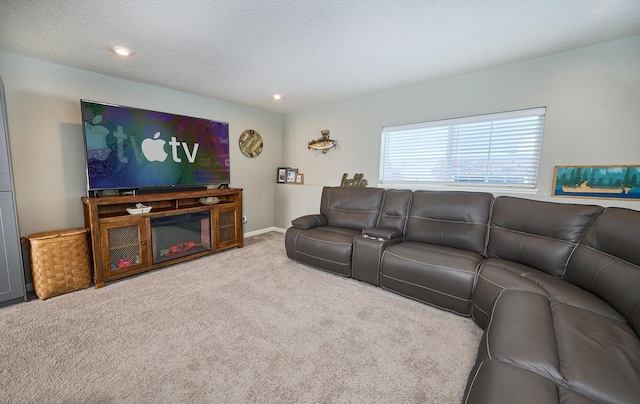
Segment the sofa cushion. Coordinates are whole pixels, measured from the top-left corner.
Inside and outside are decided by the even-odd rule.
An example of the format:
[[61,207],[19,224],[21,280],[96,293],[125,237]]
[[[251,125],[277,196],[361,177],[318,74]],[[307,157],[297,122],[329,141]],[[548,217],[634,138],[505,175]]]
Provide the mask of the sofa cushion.
[[358,230],[327,226],[323,226],[304,230],[292,227],[286,230],[285,239],[285,245],[287,254],[290,258],[314,267],[345,276],[351,276],[351,270],[352,245],[354,237],[360,234]]
[[385,193],[383,202],[379,218],[378,227],[392,228],[399,231],[403,232],[407,218],[409,208],[413,193],[409,190],[387,190]]
[[478,266],[484,257],[474,252],[449,247],[410,241],[406,241],[388,247],[383,253],[380,274],[380,286],[393,291],[429,304],[463,315],[470,315],[471,309],[471,294]]
[[492,359],[512,364],[540,375],[557,383],[562,383],[563,377],[560,370],[560,366],[554,331],[554,320],[547,297],[539,294],[521,291],[507,290],[502,292],[496,301],[489,324],[483,336],[478,352],[477,360]]
[[488,258],[481,264],[473,293],[473,318],[477,325],[484,329],[487,326],[492,309],[497,298],[501,292],[508,289],[528,291],[540,294],[546,296],[546,292],[540,287],[526,278],[526,274],[544,274],[543,272],[525,265],[497,258]]
[[537,293],[555,300],[576,306],[611,318],[620,321],[624,321],[624,317],[613,307],[593,294],[581,288],[571,284],[557,277],[524,265],[496,258],[488,258],[481,265],[473,295],[473,319],[482,328],[486,327],[490,314],[496,299],[503,290],[519,290]]
[[624,317],[614,308],[609,304],[594,294],[554,276],[544,273],[528,273],[524,275],[525,279],[534,283],[542,289],[550,299],[604,316],[614,320],[624,322]]
[[380,188],[346,187],[325,187],[323,190],[320,209],[320,213],[326,217],[328,225],[334,227],[340,227],[359,230],[369,227],[377,226],[379,214],[381,208],[385,190]]
[[603,207],[592,205],[579,205],[537,201],[512,197],[501,196],[495,199],[491,220],[487,253],[488,257],[499,258],[523,264],[551,274],[559,276],[563,274],[570,255],[587,227],[596,215],[602,211]]
[[640,335],[640,237],[638,231],[640,227],[640,212],[622,208],[607,208],[594,222],[589,228],[570,259],[563,279],[599,296],[625,316]]
[[640,397],[640,341],[631,327],[624,322],[614,320],[583,309],[557,302],[551,301],[557,345],[565,383],[573,389],[599,402],[627,403],[636,402]]
[[[597,402],[634,402],[640,395],[640,340],[628,324],[573,305],[568,304],[534,293],[506,289],[497,299],[491,318],[478,352],[478,363],[487,359],[508,363],[535,373]],[[593,295],[592,299],[600,299]]]
[[512,403],[527,404],[554,403],[558,401],[558,396],[556,383],[541,376],[511,364],[499,361],[485,360],[475,366],[469,376],[463,404],[485,403]]
[[488,224],[493,196],[487,193],[467,192],[456,192],[414,191],[405,231],[405,240],[432,244],[462,249],[481,254],[485,252]]
[[563,385],[559,385],[548,379],[514,365],[497,361],[487,360],[477,364],[470,374],[463,404],[484,403],[510,403],[529,404],[554,403],[577,404],[593,404],[597,402]]

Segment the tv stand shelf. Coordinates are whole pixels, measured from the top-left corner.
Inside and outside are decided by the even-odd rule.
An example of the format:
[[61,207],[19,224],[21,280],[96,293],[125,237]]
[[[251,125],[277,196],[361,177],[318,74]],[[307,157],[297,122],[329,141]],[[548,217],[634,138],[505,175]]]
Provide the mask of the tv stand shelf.
[[[200,257],[234,247],[243,248],[242,215],[242,189],[231,188],[132,195],[93,197],[82,197],[85,225],[90,231],[93,267],[93,276],[96,288],[101,288],[107,282],[133,275],[157,268]],[[151,221],[171,220],[174,215],[178,219],[196,217],[192,223],[196,223],[201,239],[191,243],[197,245],[195,252],[173,258],[159,258],[159,254],[168,250],[157,245],[156,230]],[[151,207],[151,212],[131,215],[127,212],[127,208],[135,207],[138,202]],[[219,203],[212,205],[202,205],[199,200],[206,197],[218,197]]]

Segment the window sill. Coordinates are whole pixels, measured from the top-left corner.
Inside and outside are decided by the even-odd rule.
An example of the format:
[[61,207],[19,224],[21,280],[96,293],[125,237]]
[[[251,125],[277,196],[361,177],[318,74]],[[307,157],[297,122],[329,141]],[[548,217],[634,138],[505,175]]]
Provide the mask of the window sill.
[[494,194],[527,194],[531,195],[538,194],[539,189],[535,188],[504,187],[500,187],[495,185],[480,186],[454,185],[419,184],[403,183],[385,183],[383,184],[377,184],[377,187],[388,189],[398,189],[421,190],[444,191],[457,191],[480,192],[486,192]]

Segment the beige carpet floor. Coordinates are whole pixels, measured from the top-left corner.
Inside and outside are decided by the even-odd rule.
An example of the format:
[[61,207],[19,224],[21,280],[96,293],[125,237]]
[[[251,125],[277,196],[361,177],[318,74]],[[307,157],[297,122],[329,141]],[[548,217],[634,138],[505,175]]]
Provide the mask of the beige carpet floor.
[[0,308],[0,401],[7,403],[158,403],[181,402],[204,403],[229,402],[382,403],[460,403],[468,374],[472,366],[482,332],[472,321],[399,296],[379,288],[303,266],[286,258],[282,234],[273,232],[247,238],[245,246],[111,283],[100,289],[85,289],[42,301],[37,300]]

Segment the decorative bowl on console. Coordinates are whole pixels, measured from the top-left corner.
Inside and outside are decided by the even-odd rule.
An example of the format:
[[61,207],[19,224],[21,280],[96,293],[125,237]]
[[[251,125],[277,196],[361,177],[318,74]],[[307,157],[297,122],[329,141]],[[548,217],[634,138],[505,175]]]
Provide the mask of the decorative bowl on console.
[[152,207],[150,206],[146,206],[140,203],[139,203],[134,206],[136,207],[126,208],[126,209],[129,214],[135,214],[148,213],[151,211]]
[[204,205],[212,205],[216,204],[220,202],[220,199],[216,197],[203,197],[199,199],[199,202]]

